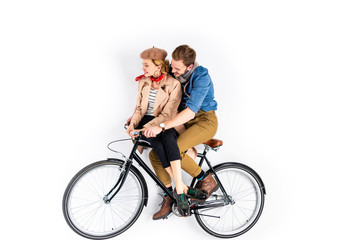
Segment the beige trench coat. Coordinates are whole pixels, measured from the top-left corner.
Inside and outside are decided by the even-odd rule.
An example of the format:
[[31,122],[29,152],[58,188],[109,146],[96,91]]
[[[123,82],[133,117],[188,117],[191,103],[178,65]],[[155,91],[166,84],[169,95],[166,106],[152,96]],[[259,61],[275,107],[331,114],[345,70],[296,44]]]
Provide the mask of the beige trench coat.
[[[155,99],[154,108],[154,112],[155,118],[144,125],[144,127],[157,126],[161,123],[166,121],[172,118],[177,115],[178,111],[178,107],[180,103],[182,95],[181,85],[179,81],[167,74],[161,82]],[[146,113],[148,108],[148,103],[152,80],[148,77],[145,77],[139,80],[138,89],[138,94],[136,104],[136,108],[133,116],[130,122],[137,126]],[[181,128],[175,128],[181,131]]]

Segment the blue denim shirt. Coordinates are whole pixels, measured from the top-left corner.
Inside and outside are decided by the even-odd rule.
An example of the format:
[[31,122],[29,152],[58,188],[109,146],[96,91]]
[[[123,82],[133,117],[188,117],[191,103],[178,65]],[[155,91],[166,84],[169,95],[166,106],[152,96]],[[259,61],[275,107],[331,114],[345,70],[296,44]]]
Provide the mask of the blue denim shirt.
[[181,102],[179,108],[179,112],[188,107],[196,114],[199,110],[208,111],[217,110],[217,103],[214,99],[214,87],[211,79],[208,73],[207,69],[199,65],[194,71],[187,82],[182,83],[182,87],[183,93]]

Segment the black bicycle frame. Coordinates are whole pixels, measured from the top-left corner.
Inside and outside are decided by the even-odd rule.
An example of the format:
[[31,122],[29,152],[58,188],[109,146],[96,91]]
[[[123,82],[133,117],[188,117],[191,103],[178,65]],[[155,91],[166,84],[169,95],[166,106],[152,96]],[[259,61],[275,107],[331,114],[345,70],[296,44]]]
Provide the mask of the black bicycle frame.
[[[128,159],[124,163],[123,169],[117,182],[113,188],[109,192],[105,197],[104,200],[108,204],[113,198],[120,190],[125,181],[128,174],[133,163],[133,158],[145,171],[155,182],[175,203],[176,200],[171,192],[167,188],[159,179],[155,174],[147,165],[136,152],[138,146],[141,141],[141,132],[140,135],[137,137],[135,139],[134,145]],[[213,168],[206,156],[207,152],[209,151],[209,147],[207,145],[202,153],[196,155],[200,157],[199,166],[201,167],[204,161],[205,160],[210,170],[218,184],[225,197],[225,202],[228,203],[233,202],[227,194],[216,173]],[[190,187],[194,186],[196,179],[197,178],[193,178]],[[115,190],[111,197],[108,196]],[[195,207],[197,209],[204,207]],[[218,205],[213,206],[219,206]]]
[[[136,152],[137,147],[138,147],[141,140],[141,133],[139,136],[135,138],[134,146],[133,147],[128,159],[124,162],[124,171],[122,171],[118,180],[114,187],[110,190],[108,194],[106,194],[106,199],[104,199],[108,204],[120,190],[125,181],[128,174],[133,163],[133,158],[145,171],[166,194],[175,202],[176,202],[176,200],[173,195],[167,188],[159,179],[155,174],[147,165]],[[108,196],[115,190],[111,197]]]
[[[204,159],[209,168],[209,170],[208,172],[212,173],[222,192],[223,193],[227,203],[229,203],[233,201],[234,200],[231,200],[218,177],[215,171],[210,162],[207,158],[206,155],[210,148],[209,146],[206,146],[203,152],[204,153],[199,153],[198,152],[197,157],[200,157],[200,160],[198,165],[201,167],[204,161]],[[193,178],[191,183],[189,187],[193,187],[195,183],[196,179],[197,178]]]

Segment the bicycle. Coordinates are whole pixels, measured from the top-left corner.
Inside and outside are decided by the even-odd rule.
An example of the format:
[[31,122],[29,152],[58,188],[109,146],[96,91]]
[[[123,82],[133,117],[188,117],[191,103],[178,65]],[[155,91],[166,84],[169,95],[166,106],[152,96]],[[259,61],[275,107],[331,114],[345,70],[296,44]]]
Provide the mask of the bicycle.
[[[110,150],[121,154],[121,159],[111,158],[93,163],[83,168],[71,179],[64,193],[62,207],[65,219],[71,229],[81,236],[92,239],[105,239],[115,237],[128,229],[136,222],[148,200],[148,190],[146,181],[142,174],[133,164],[134,159],[165,193],[176,203],[175,199],[171,193],[162,183],[135,151],[139,145],[149,145],[146,141],[141,139],[142,132],[137,132],[138,136],[133,138],[134,144],[129,157],[109,147],[113,143],[131,139],[123,139],[110,142],[107,146]],[[263,210],[266,191],[264,184],[259,175],[251,168],[243,164],[235,162],[226,162],[213,166],[205,155],[211,150],[217,151],[223,144],[222,140],[212,139],[204,143],[205,147],[204,152],[196,154],[199,159],[199,167],[205,161],[209,167],[208,174],[212,174],[220,187],[205,201],[190,201],[190,215],[194,215],[201,228],[211,235],[221,238],[230,238],[240,236],[253,227],[258,220]],[[172,210],[175,216],[181,216],[177,211],[176,204],[172,205]],[[195,186],[196,178],[193,178],[190,187]]]

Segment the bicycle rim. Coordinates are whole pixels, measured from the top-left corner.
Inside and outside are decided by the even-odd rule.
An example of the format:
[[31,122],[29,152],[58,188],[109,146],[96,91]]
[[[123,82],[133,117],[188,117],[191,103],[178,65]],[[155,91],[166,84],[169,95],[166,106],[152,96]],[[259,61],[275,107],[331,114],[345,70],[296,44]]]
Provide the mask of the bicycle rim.
[[[197,210],[196,218],[201,227],[211,235],[222,238],[229,238],[238,236],[249,230],[256,222],[260,216],[263,208],[264,200],[264,193],[256,178],[247,171],[239,167],[231,167],[227,166],[216,170],[216,173],[225,189],[228,194],[234,202],[225,206],[213,208],[201,209]],[[223,199],[223,194],[219,188],[212,196],[208,198],[206,202],[215,201],[219,201],[219,199]]]
[[103,162],[99,164],[83,170],[71,181],[67,190],[64,196],[64,211],[65,217],[71,228],[79,234],[85,237],[95,239],[104,239],[116,236],[130,227],[136,220],[140,214],[144,205],[143,194],[144,196],[143,187],[136,174],[130,171],[124,184],[120,190],[110,203],[105,203],[104,198],[107,193],[112,189],[119,178],[121,171],[121,165],[118,163]]

